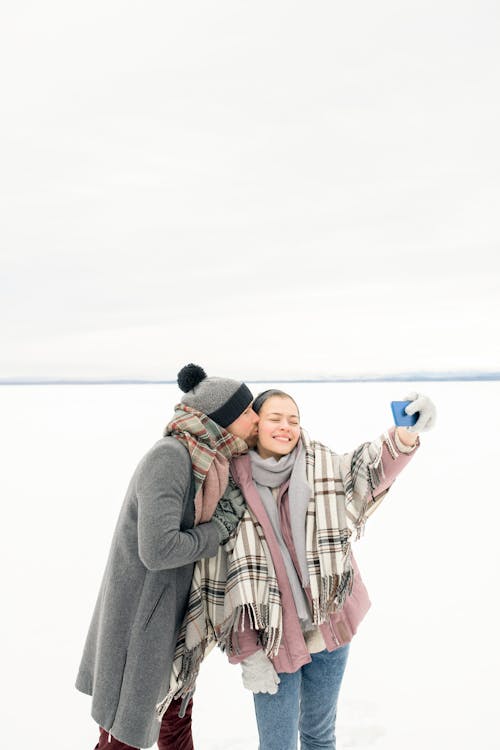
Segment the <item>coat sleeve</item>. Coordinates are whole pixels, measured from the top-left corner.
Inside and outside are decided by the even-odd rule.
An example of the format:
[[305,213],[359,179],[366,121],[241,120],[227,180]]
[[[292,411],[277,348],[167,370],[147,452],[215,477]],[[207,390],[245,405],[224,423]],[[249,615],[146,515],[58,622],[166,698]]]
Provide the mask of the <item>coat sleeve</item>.
[[399,439],[395,427],[392,427],[377,440],[361,444],[354,451],[342,455],[334,454],[335,475],[341,478],[341,492],[344,496],[347,526],[351,530],[360,534],[366,520],[379,505],[398,475],[409,462],[420,445],[419,439],[414,447],[405,446]]
[[212,522],[205,523],[191,529],[181,531],[181,520],[183,515],[185,496],[191,482],[191,464],[188,452],[178,441],[159,441],[144,458],[138,469],[136,481],[138,540],[138,551],[141,561],[149,570],[159,570],[176,568],[216,554],[220,541],[216,525]]

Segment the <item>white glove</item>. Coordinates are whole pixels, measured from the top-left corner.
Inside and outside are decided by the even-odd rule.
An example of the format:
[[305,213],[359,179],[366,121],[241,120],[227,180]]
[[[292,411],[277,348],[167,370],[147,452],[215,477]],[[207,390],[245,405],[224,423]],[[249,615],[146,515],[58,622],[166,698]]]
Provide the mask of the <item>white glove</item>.
[[436,421],[436,407],[430,398],[417,392],[413,392],[406,396],[405,400],[409,400],[412,402],[405,409],[406,414],[412,415],[419,411],[419,416],[415,425],[406,428],[410,432],[416,433],[429,430],[433,428]]
[[278,690],[278,684],[281,682],[271,662],[262,649],[241,662],[242,670],[242,678],[244,687],[255,693],[264,693],[275,694]]

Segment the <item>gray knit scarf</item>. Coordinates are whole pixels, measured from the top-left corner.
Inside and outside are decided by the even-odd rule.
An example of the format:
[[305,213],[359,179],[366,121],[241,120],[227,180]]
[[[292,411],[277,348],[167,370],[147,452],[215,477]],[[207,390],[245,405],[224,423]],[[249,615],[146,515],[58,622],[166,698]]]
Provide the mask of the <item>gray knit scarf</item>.
[[[311,496],[311,489],[306,476],[305,449],[300,443],[291,453],[277,460],[273,457],[263,458],[255,451],[250,451],[253,478],[271,523],[280,547],[297,611],[303,630],[313,629],[309,604],[303,588],[309,581],[306,556],[305,531],[307,507]],[[302,581],[300,581],[289,551],[283,538],[278,506],[272,490],[280,487],[290,478],[288,490],[291,529],[295,550],[299,564]]]

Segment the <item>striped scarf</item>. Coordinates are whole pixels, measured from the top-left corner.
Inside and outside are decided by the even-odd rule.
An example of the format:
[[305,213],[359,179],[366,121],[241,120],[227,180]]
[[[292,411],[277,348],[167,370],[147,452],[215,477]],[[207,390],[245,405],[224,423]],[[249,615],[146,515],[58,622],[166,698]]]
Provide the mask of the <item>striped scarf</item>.
[[[196,562],[186,615],[178,635],[169,692],[156,708],[160,722],[172,699],[182,697],[187,701],[193,692],[201,662],[216,643],[224,650],[234,654],[237,649],[237,635],[247,613],[251,628],[258,632],[259,642],[268,656],[277,655],[282,635],[282,607],[278,584],[270,552],[261,527],[251,510],[247,507],[235,536],[220,548],[216,556]],[[360,536],[368,516],[386,493],[373,497],[374,490],[380,484],[382,467],[382,440],[363,444],[349,454],[336,454],[319,442],[311,441],[303,430],[302,439],[305,449],[306,473],[311,492],[306,518],[306,553],[312,598],[312,621],[317,626],[324,622],[331,612],[341,609],[352,589],[353,575],[350,551],[350,537],[353,532]],[[226,496],[241,492],[230,477]]]
[[195,485],[195,525],[210,520],[217,504],[227,486],[229,473],[229,460],[234,456],[245,452],[249,449],[245,442],[218,425],[206,415],[180,402],[175,408],[174,417],[165,428],[163,436],[172,436],[184,444],[190,454]]

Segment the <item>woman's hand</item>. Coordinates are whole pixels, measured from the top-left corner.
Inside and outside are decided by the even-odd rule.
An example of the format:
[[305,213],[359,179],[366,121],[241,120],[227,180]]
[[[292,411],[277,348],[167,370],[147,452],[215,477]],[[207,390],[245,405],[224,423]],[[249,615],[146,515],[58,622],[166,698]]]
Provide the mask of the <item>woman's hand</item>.
[[[419,416],[416,424],[406,428],[405,432],[414,434],[424,431],[428,431],[434,427],[436,419],[436,407],[429,397],[416,392],[412,392],[404,399],[412,401],[405,409],[406,414],[412,415],[418,412]],[[404,443],[405,441],[400,433],[399,434]]]
[[275,694],[278,690],[278,685],[280,681],[271,661],[266,655],[263,650],[259,650],[241,662],[242,668],[242,676],[244,687],[255,693],[264,693]]

